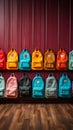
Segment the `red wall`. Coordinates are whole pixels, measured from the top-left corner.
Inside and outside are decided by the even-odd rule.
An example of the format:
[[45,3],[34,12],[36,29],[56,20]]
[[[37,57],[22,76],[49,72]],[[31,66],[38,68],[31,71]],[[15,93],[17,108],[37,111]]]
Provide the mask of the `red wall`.
[[[36,48],[40,48],[43,53],[44,53],[46,49],[51,48],[57,53],[57,52],[59,48],[63,48],[68,51],[67,52],[73,49],[73,8],[73,0],[0,0],[0,47],[5,50],[6,54],[11,48],[14,48],[20,53],[23,48],[28,48],[31,54],[35,47]],[[17,73],[17,77],[21,76],[21,75],[18,71]],[[5,73],[4,71],[6,77],[9,76],[7,72]],[[34,75],[35,73],[31,72],[33,73],[29,75]],[[43,71],[42,73],[44,75],[45,75]],[[10,71],[9,74],[11,73]]]

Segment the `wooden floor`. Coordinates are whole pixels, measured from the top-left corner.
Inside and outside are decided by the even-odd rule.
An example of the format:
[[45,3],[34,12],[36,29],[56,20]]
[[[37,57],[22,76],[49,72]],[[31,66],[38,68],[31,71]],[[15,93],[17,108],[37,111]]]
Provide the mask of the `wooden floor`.
[[1,104],[0,107],[0,130],[73,130],[73,105],[69,104],[39,104],[36,105],[36,104],[6,104],[5,105]]

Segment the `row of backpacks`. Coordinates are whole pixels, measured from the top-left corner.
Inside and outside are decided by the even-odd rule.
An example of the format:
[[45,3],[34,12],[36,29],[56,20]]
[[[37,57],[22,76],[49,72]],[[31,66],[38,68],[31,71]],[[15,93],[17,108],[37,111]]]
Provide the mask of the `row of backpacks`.
[[58,82],[57,81],[54,75],[50,73],[46,79],[44,83],[44,81],[41,75],[40,74],[36,74],[32,81],[31,80],[28,75],[24,74],[23,75],[20,79],[19,82],[18,82],[16,77],[14,73],[12,73],[5,83],[5,80],[3,76],[2,75],[1,73],[0,76],[0,97],[12,98],[23,97],[41,98],[58,98],[56,97],[65,98],[71,98],[73,94],[73,80],[72,82],[66,73],[64,73],[62,74]]
[[67,55],[67,53],[64,49],[60,49],[57,53],[57,56],[55,56],[55,54],[52,49],[47,50],[44,55],[44,59],[43,56],[42,52],[38,49],[35,49],[32,53],[32,57],[30,54],[28,50],[29,49],[25,49],[20,53],[19,57],[17,51],[14,49],[12,49],[8,52],[7,57],[7,59],[4,52],[1,48],[0,50],[0,70],[6,69],[11,70],[18,70],[16,69],[23,70],[44,70],[42,69],[47,70],[56,70],[54,69],[61,70],[65,70],[70,69],[68,70],[73,70],[73,50],[69,52],[69,55]]

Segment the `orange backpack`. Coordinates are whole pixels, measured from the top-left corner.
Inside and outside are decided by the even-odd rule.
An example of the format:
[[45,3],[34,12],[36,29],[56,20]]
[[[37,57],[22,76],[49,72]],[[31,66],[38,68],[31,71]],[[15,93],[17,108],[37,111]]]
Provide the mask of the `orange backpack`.
[[32,60],[31,67],[32,65],[32,70],[42,70],[43,68],[43,56],[40,50],[37,50],[35,49],[32,54]]
[[46,51],[44,55],[44,70],[54,70],[55,68],[55,56],[54,52],[50,49]]
[[61,69],[66,70],[67,70],[68,66],[67,64],[68,60],[68,57],[66,51],[63,49],[64,50],[60,49],[57,54],[56,69],[59,70],[63,70]]
[[8,52],[7,57],[7,69],[10,70],[17,70],[18,68],[18,54],[16,50],[14,49],[12,49]]

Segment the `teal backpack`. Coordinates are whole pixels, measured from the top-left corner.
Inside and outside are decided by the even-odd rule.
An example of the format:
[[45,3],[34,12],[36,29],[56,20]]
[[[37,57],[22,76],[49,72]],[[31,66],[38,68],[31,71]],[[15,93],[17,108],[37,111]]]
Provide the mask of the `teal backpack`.
[[1,73],[0,74],[0,97],[4,97],[5,85],[5,80]]
[[54,98],[52,97],[56,98],[57,96],[57,81],[53,74],[49,74],[47,78],[46,78],[45,91],[45,97],[48,98]]
[[72,96],[72,88],[71,81],[66,73],[62,74],[62,75],[59,80],[59,85],[58,92],[58,96],[62,98],[71,98]]
[[42,77],[41,78],[40,74],[38,74],[33,78],[32,83],[32,97],[35,98],[44,98],[44,81]]
[[73,50],[69,52],[69,70],[73,70]]
[[20,53],[19,60],[19,69],[22,70],[30,70],[31,68],[31,59],[30,54],[27,49],[25,49]]

